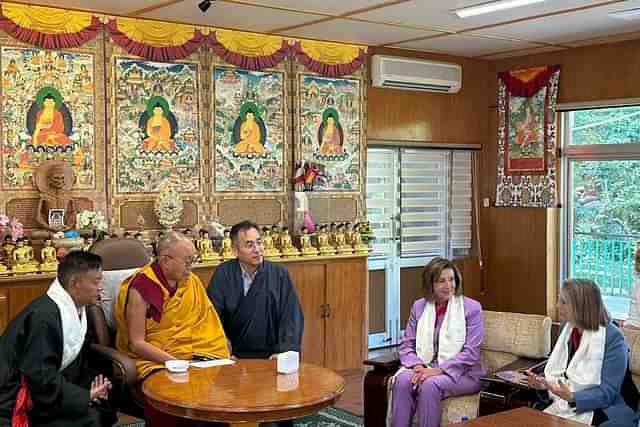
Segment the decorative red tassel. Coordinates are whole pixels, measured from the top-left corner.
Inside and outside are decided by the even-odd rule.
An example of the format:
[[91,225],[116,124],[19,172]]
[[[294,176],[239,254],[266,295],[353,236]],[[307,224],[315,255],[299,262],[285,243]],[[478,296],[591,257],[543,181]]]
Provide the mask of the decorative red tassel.
[[12,417],[12,427],[29,427],[29,421],[27,413],[34,406],[26,382],[25,377],[21,375],[21,386],[18,392],[15,406]]

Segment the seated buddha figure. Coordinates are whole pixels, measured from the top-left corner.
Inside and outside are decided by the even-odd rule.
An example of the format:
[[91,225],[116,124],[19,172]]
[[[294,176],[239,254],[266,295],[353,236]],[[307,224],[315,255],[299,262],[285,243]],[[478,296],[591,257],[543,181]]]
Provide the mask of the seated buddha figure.
[[319,153],[323,155],[338,155],[343,154],[343,134],[341,126],[338,119],[338,112],[332,108],[328,108],[323,115],[323,120],[318,130],[319,146]]
[[13,242],[12,236],[10,235],[6,235],[4,239],[4,242],[2,246],[3,254],[3,262],[10,265],[12,261],[12,253],[15,248],[15,244]]
[[280,235],[280,239],[281,247],[280,249],[284,257],[297,257],[299,254],[299,250],[293,246],[292,240],[289,234],[288,227],[283,227]]
[[352,239],[351,244],[356,254],[362,255],[369,254],[370,250],[369,246],[362,241],[362,237],[359,230],[359,224],[355,223],[352,228]]
[[[234,127],[234,138],[236,143],[234,150],[237,155],[249,155],[253,154],[262,155],[266,152],[265,148],[263,144],[266,139],[266,129],[259,114],[256,106],[249,104],[243,107]],[[242,121],[241,124],[237,121]],[[239,124],[239,129],[237,129]]]
[[17,245],[12,254],[12,271],[19,273],[38,272],[38,266],[34,259],[32,255],[33,251],[31,247],[27,246],[26,247],[23,239],[18,239]]
[[300,236],[300,250],[303,256],[318,256],[318,250],[313,246],[311,242],[311,238],[306,227],[302,227],[301,231],[302,233]]
[[232,241],[230,237],[230,230],[226,229],[224,232],[224,237],[222,241],[222,247],[221,254],[224,261],[232,259],[236,257],[233,251]]
[[268,227],[263,227],[262,231],[262,235],[264,252],[264,257],[267,259],[275,259],[280,258],[281,254],[279,250],[275,247],[271,231]]
[[173,151],[175,148],[175,142],[173,136],[177,128],[177,122],[174,115],[169,109],[168,103],[161,97],[155,97],[150,100],[147,111],[141,117],[140,122],[140,126],[147,136],[143,141],[142,148],[143,151]]
[[51,239],[46,239],[44,245],[44,246],[41,250],[41,262],[40,269],[43,271],[56,271],[58,267],[57,254],[55,247],[53,247]]
[[[31,143],[35,146],[62,146],[70,144],[69,134],[72,129],[65,129],[65,118],[62,111],[69,115],[68,110],[63,106],[60,94],[53,88],[45,88],[39,92],[35,105],[31,109],[39,108],[33,122],[33,115],[28,113],[28,128],[30,120],[33,125],[33,130]],[[70,120],[67,120],[67,127],[70,127]],[[44,94],[43,90],[49,91]]]
[[198,252],[198,257],[200,262],[211,262],[220,260],[220,255],[214,251],[212,242],[209,236],[208,231],[204,230],[200,230],[200,238],[196,241],[196,245]]
[[41,194],[36,211],[36,215],[35,220],[42,230],[37,230],[31,235],[35,238],[42,237],[48,237],[50,234],[61,231],[66,231],[75,227],[76,215],[76,211],[74,201],[69,195],[73,182],[73,172],[68,164],[62,161],[54,160],[50,160],[42,163],[36,172],[35,177],[36,185]]
[[346,242],[344,231],[344,224],[338,224],[336,230],[334,237],[334,241],[339,254],[349,254],[353,253],[353,248],[348,244]]
[[317,237],[317,244],[321,255],[326,256],[335,255],[336,251],[334,247],[330,245],[329,238],[328,229],[327,225],[321,225]]

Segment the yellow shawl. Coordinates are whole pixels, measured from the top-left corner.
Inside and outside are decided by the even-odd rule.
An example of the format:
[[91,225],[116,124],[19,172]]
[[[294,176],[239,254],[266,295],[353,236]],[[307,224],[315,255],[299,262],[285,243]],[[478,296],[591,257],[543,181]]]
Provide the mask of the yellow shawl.
[[226,338],[222,325],[201,281],[194,273],[179,283],[175,294],[171,296],[158,278],[149,264],[123,282],[120,288],[115,308],[115,316],[117,327],[116,348],[136,361],[138,378],[143,379],[154,370],[165,367],[158,363],[142,359],[129,346],[128,328],[126,316],[126,306],[129,288],[132,280],[138,274],[144,274],[162,290],[163,298],[162,316],[159,323],[150,318],[146,318],[146,341],[152,345],[165,351],[178,359],[190,360],[195,356],[202,356],[214,358],[226,358],[230,356]]

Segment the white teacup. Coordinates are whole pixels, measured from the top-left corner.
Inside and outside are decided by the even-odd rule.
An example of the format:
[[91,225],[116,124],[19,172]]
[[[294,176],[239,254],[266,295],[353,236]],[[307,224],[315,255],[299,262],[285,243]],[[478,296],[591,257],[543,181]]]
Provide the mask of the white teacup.
[[189,361],[183,360],[169,360],[165,362],[165,367],[170,371],[168,372],[178,373],[182,373],[187,372],[187,371],[189,367]]

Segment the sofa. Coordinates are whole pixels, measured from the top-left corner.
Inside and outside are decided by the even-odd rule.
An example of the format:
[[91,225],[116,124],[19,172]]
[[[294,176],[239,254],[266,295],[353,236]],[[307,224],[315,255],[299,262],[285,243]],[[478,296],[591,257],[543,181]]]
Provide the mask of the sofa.
[[[481,361],[488,374],[493,374],[505,366],[521,359],[542,359],[549,356],[551,348],[551,334],[552,320],[547,316],[488,311],[484,311],[485,335],[481,350]],[[366,360],[364,364],[374,367],[365,375],[364,386],[364,423],[366,427],[383,427],[386,423],[388,404],[389,380],[400,366],[398,354],[394,352],[374,359]],[[460,422],[463,418],[472,419],[478,416],[480,393],[469,395],[452,397],[444,400],[441,425],[445,425]],[[640,346],[640,330],[638,334],[637,346]],[[636,365],[640,375],[640,359]]]

